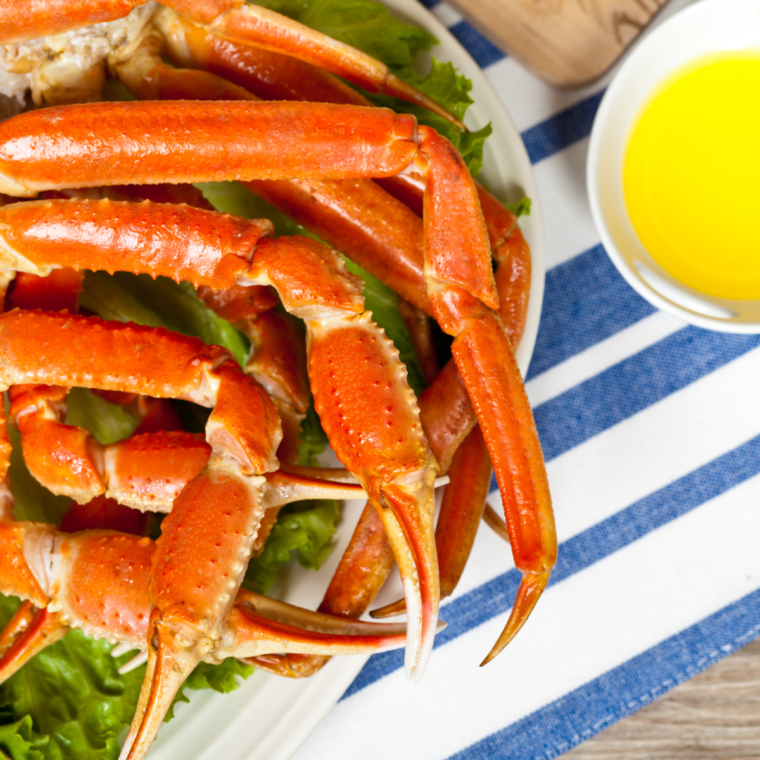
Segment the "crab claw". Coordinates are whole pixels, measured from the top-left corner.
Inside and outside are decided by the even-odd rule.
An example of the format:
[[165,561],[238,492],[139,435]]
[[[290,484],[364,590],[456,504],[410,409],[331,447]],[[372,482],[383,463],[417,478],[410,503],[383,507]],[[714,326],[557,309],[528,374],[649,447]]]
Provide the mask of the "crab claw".
[[[137,710],[121,753],[119,760],[135,760],[144,757],[151,745],[176,694],[186,679],[210,648],[210,642],[205,648],[202,641],[186,647],[184,637],[177,635],[176,626],[159,618],[158,610],[151,614],[150,628],[153,632],[148,641],[148,662],[144,685],[137,706]],[[193,640],[194,632],[190,631],[189,641]],[[146,684],[150,684],[149,689],[144,688]]]
[[510,642],[520,630],[528,618],[549,581],[550,569],[540,573],[524,572],[510,616],[505,627],[496,643],[481,664],[481,667],[487,664],[497,656]]
[[408,679],[419,681],[423,673],[432,650],[438,612],[439,590],[439,579],[437,561],[432,533],[432,515],[415,508],[414,500],[401,490],[384,487],[380,502],[383,508],[380,514],[396,558],[403,585],[407,615],[408,637],[405,658],[405,672]]

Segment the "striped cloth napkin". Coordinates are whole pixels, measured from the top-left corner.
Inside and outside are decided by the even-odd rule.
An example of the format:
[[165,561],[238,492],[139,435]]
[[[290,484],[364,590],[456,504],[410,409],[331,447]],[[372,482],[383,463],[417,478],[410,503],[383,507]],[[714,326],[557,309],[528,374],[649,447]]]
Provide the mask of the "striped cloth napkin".
[[[760,634],[760,336],[729,335],[697,329],[651,307],[626,284],[608,259],[591,219],[585,187],[585,165],[590,129],[608,78],[585,91],[559,92],[545,85],[490,44],[445,3],[429,0],[425,4],[451,30],[484,70],[521,132],[537,178],[547,235],[546,291],[537,343],[526,382],[547,463],[560,541],[558,564],[549,587],[523,631],[496,661],[481,670],[478,666],[503,627],[520,579],[504,544],[486,526],[480,530],[472,558],[455,596],[444,604],[440,615],[449,625],[437,638],[432,660],[420,684],[405,684],[400,651],[372,657],[343,697],[295,755],[295,760],[416,759],[554,758],[655,699]],[[687,5],[689,0],[671,0],[658,21]],[[497,492],[490,501],[500,508]]]

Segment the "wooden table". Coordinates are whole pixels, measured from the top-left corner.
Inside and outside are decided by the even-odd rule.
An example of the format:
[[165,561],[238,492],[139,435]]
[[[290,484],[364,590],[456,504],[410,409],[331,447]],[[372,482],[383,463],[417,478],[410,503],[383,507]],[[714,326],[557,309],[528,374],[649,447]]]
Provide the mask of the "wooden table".
[[733,760],[737,758],[760,758],[760,638],[720,661],[689,681],[685,682],[651,704],[614,725],[564,755],[569,760],[680,760]]

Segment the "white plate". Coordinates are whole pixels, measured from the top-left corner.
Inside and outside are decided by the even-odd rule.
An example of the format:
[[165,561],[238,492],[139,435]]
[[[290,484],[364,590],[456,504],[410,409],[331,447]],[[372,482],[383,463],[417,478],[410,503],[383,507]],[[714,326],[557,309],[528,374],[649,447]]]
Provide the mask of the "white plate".
[[690,323],[709,329],[737,333],[760,333],[760,300],[742,301],[709,296],[679,282],[657,263],[641,242],[629,217],[623,191],[622,173],[624,156],[633,122],[650,95],[669,75],[693,61],[711,53],[747,49],[760,50],[760,4],[755,0],[704,0],[683,10],[656,29],[633,51],[615,76],[600,105],[591,134],[587,167],[587,181],[592,215],[605,248],[620,273],[635,290],[656,307],[670,312]]
[[[178,705],[176,718],[162,728],[150,755],[151,760],[175,760],[180,757],[201,760],[287,760],[345,691],[368,659],[362,656],[334,658],[320,673],[308,679],[290,680],[256,672],[235,692],[224,696],[208,691],[191,693],[191,703]],[[531,213],[521,224],[532,251],[533,275],[527,325],[517,356],[522,372],[526,372],[535,343],[544,289],[544,241],[540,206],[530,162],[518,132],[477,64],[445,28],[415,0],[386,0],[386,5],[400,18],[430,31],[442,43],[431,52],[437,59],[452,62],[473,82],[472,95],[476,104],[469,109],[466,121],[470,128],[480,128],[490,121],[495,131],[487,142],[484,171],[480,178],[499,196],[515,200],[526,194],[533,202]],[[319,573],[304,571],[298,566],[291,567],[278,595],[289,602],[312,608],[317,606],[352,532],[364,502],[347,502],[334,551]],[[378,604],[392,601],[402,596],[400,585],[389,581],[378,599]],[[435,667],[435,656],[428,667]]]

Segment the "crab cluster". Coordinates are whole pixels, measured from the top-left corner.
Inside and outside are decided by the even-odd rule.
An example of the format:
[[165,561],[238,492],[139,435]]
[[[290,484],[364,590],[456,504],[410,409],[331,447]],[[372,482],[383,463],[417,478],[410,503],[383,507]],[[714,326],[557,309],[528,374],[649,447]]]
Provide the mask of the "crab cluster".
[[[0,321],[0,383],[11,392],[11,419],[21,430],[25,458],[37,480],[84,503],[107,496],[132,508],[168,511],[158,542],[111,532],[61,533],[48,526],[12,522],[12,498],[5,478],[0,539],[8,557],[0,571],[0,590],[27,600],[0,641],[6,650],[0,668],[5,676],[70,626],[148,651],[145,681],[123,756],[144,756],[177,690],[197,663],[236,656],[283,675],[309,675],[334,653],[376,651],[405,643],[407,673],[418,678],[431,651],[440,597],[450,594],[464,566],[481,515],[493,463],[505,508],[512,551],[524,577],[507,626],[488,659],[498,653],[522,626],[547,583],[557,549],[541,449],[512,349],[522,333],[530,275],[529,251],[512,214],[475,183],[451,143],[410,116],[372,107],[333,75],[450,115],[371,58],[265,9],[234,0],[141,3],[129,16],[123,2],[37,3],[21,23],[7,0],[0,2],[0,41],[6,42],[4,91],[11,101],[50,105],[0,123],[0,191],[9,196],[43,198],[0,207],[0,268],[11,285]],[[304,496],[355,494],[364,492],[369,502],[318,613],[298,610],[240,591],[241,576],[282,504]],[[108,322],[75,314],[82,271],[119,269],[190,282],[210,307],[248,334],[254,349],[244,372],[226,350],[166,331]],[[271,223],[217,214],[186,183],[236,179],[398,291],[430,384],[417,403],[396,349],[365,310],[360,286],[331,247],[300,236],[274,238]],[[211,408],[204,440],[178,431],[166,416],[129,441],[102,448],[85,431],[64,424],[66,389],[76,385],[118,395],[147,418],[152,399],[179,398]],[[297,437],[310,391],[330,442],[349,475],[293,468]],[[407,626],[349,621],[363,614],[396,560],[406,598],[378,615],[407,612]],[[452,360],[438,373],[430,346],[428,314],[452,337]],[[106,76],[117,77],[139,102],[97,103]],[[452,477],[435,531],[433,484],[439,471]],[[291,325],[276,305],[306,324],[306,356]],[[56,313],[27,310],[50,307],[52,292],[64,295]],[[3,442],[0,478],[7,473],[9,445]],[[73,577],[88,578],[87,595],[73,588]]]

